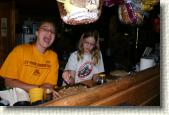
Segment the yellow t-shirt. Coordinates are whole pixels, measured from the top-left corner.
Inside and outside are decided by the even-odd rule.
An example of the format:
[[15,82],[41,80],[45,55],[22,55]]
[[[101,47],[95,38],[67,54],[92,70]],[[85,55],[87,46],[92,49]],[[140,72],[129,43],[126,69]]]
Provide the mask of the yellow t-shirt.
[[52,85],[56,85],[57,84],[58,76],[58,70],[59,66],[57,54],[54,51],[50,50],[47,51],[43,54],[40,53],[35,47],[35,45],[25,44],[24,45],[20,45],[14,48],[12,52],[10,53],[2,66],[0,70],[0,76],[7,78],[16,79],[21,81],[25,83],[36,85],[41,85],[44,83],[48,83]]

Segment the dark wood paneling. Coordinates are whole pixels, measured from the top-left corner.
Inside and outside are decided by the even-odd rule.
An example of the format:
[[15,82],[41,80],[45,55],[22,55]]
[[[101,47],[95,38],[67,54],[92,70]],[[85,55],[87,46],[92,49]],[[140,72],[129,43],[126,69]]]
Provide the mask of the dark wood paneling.
[[[8,0],[4,1],[0,1],[0,21],[1,23],[1,18],[7,18],[7,36],[5,36],[5,37],[1,35],[1,31],[0,34],[0,66],[1,66],[4,60],[8,54],[14,46],[15,42],[15,6],[14,6],[15,4],[13,0]],[[0,26],[1,28],[1,24],[0,22]]]

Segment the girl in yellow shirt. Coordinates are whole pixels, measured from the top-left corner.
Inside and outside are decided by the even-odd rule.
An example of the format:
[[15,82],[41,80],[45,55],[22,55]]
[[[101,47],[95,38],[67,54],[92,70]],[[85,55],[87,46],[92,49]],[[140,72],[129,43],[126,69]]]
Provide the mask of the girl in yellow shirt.
[[31,89],[36,87],[47,88],[53,89],[57,82],[58,78],[58,69],[59,67],[57,54],[53,51],[48,49],[54,41],[55,39],[55,24],[50,21],[44,21],[42,22],[41,22],[35,34],[36,34],[37,39],[35,43],[31,44],[26,44],[20,45],[14,48],[12,52],[10,53],[2,66],[0,70],[0,76],[2,76],[5,80],[5,85],[10,88],[17,87],[21,88],[27,91]]

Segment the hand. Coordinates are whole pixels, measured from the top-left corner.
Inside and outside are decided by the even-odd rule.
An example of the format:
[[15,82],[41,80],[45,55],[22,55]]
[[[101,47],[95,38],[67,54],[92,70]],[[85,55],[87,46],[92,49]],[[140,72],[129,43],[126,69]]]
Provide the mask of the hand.
[[[62,75],[62,77],[66,83],[67,84],[74,84],[74,80],[72,74],[74,72],[70,71],[66,70],[68,71],[64,71]],[[71,74],[71,72],[72,72],[72,73]]]
[[59,97],[60,99],[61,97],[58,92],[57,92],[52,88],[54,87],[48,84],[44,84],[40,86],[42,88],[46,91],[44,93],[46,96],[47,90],[51,91],[52,95],[52,99],[55,99]]
[[52,90],[53,99],[55,99],[59,97],[60,99],[61,97],[58,92],[57,92],[54,90]]

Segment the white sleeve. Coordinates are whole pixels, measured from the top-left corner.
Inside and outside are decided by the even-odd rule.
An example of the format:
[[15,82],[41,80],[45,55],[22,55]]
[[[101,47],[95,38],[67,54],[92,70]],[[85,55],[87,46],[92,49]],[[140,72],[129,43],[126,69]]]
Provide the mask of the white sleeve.
[[77,65],[77,57],[76,53],[72,53],[69,58],[67,63],[65,67],[65,70],[72,70],[76,71]]
[[101,51],[100,53],[100,58],[99,62],[96,66],[95,74],[96,73],[100,73],[105,71],[104,68],[103,60]]

